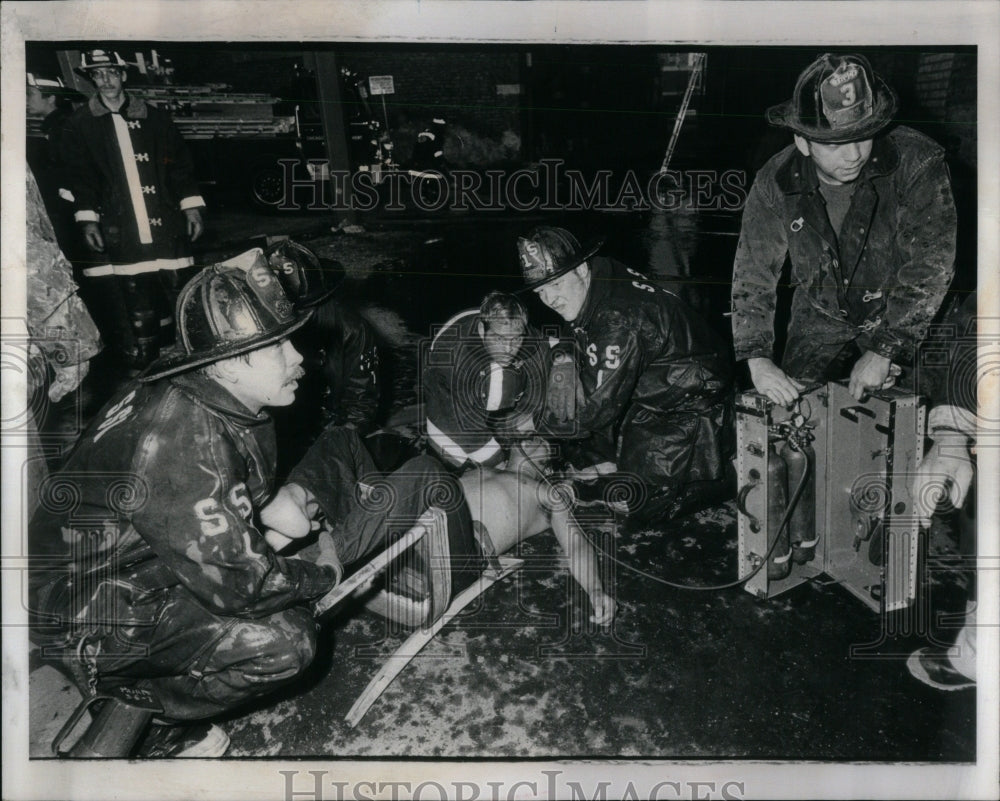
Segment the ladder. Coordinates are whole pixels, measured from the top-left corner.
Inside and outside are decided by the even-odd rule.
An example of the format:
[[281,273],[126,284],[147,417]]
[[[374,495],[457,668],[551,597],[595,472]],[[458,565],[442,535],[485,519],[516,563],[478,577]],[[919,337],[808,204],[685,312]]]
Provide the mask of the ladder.
[[707,54],[703,53],[696,53],[691,74],[677,116],[672,133],[660,170],[660,175],[666,173],[678,140],[681,129],[690,104],[691,97],[703,70]]

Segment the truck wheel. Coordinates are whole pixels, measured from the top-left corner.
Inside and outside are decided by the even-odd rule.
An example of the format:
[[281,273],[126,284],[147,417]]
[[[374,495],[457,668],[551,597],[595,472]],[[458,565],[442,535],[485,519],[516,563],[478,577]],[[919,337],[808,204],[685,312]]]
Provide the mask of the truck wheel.
[[258,161],[253,164],[250,171],[249,190],[252,201],[256,206],[267,209],[274,210],[285,200],[284,174],[281,166],[276,159]]

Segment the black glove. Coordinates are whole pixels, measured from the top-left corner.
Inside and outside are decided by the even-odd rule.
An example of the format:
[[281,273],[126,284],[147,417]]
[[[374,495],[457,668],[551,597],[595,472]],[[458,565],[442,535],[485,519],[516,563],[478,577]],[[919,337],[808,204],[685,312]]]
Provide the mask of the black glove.
[[571,357],[563,357],[561,361],[557,361],[552,367],[550,371],[546,397],[546,406],[548,414],[555,423],[562,423],[574,420],[576,416],[576,410],[584,401],[582,385],[577,375],[576,365]]

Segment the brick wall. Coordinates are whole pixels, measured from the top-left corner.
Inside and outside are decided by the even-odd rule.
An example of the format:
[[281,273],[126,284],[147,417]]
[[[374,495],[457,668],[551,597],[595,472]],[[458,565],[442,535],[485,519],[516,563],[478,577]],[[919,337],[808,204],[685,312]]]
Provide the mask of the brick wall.
[[933,53],[922,55],[918,63],[915,81],[915,88],[917,96],[921,99],[923,107],[929,111],[936,119],[943,120],[947,112],[951,76],[955,60],[955,53]]
[[973,169],[977,163],[976,99],[977,87],[976,58],[975,52],[923,52],[906,50],[897,52],[875,53],[872,58],[873,65],[895,89],[900,96],[902,121],[929,134],[945,147],[951,157]]
[[939,141],[955,156],[967,165],[975,167],[977,161],[976,104],[977,82],[975,53],[945,53],[925,53],[920,55],[913,80],[914,94],[922,110],[937,124]]

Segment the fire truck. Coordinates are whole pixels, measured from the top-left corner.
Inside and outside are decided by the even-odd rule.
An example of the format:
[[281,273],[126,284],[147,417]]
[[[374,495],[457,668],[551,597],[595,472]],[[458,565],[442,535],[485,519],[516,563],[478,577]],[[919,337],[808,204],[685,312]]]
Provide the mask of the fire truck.
[[[128,80],[127,91],[170,113],[182,136],[190,143],[198,177],[206,192],[274,211],[301,206],[288,197],[289,185],[301,187],[297,200],[308,206],[310,199],[320,200],[329,176],[325,138],[313,74],[296,64],[289,79],[286,98],[269,93],[236,91],[226,83],[176,84],[171,61],[153,50],[148,54],[136,51],[130,64],[139,73]],[[387,174],[399,168],[393,158],[393,141],[370,103],[366,78],[345,67],[340,72],[343,111],[351,170],[371,172],[375,184],[381,184]],[[72,68],[79,61],[77,52],[61,51],[58,55],[65,82],[89,94],[93,88],[78,79]],[[28,119],[27,136],[42,137],[39,119]]]

